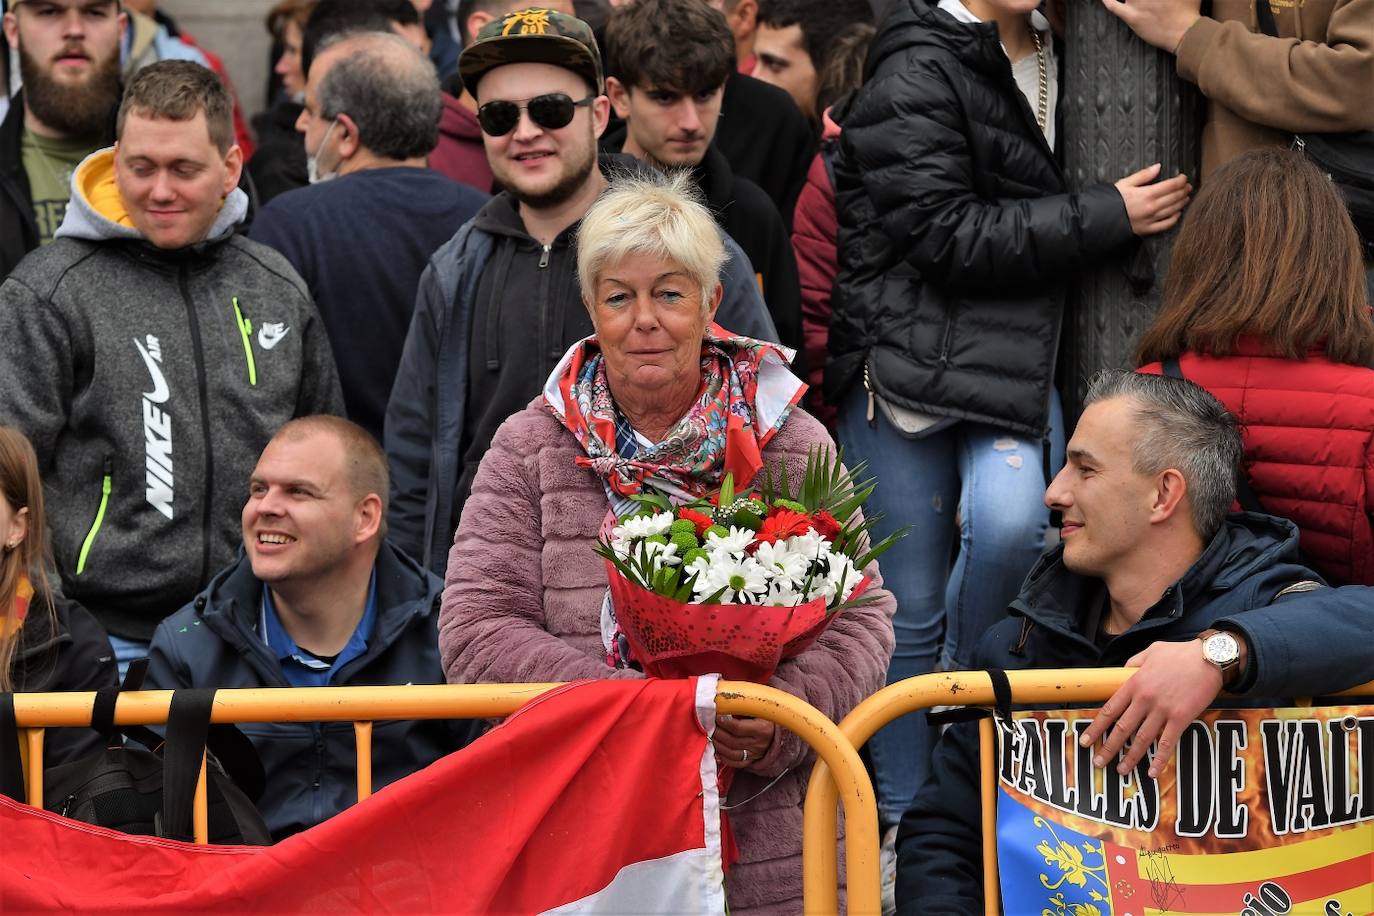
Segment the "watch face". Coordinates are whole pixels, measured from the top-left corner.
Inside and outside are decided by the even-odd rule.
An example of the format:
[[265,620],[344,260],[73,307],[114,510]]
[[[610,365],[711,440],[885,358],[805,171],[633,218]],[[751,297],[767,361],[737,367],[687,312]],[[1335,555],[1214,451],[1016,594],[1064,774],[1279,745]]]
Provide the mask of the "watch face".
[[1207,660],[1218,666],[1224,666],[1237,662],[1239,655],[1238,645],[1234,636],[1228,633],[1214,633],[1203,644],[1203,651]]

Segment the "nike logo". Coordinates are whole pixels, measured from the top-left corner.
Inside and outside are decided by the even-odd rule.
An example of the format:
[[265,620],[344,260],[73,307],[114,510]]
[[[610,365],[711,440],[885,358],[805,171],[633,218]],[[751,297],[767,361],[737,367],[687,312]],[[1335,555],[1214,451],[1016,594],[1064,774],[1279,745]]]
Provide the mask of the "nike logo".
[[289,332],[290,328],[283,323],[275,322],[265,322],[260,326],[258,334],[258,343],[265,350],[272,350]]
[[159,404],[165,403],[169,396],[169,390],[158,362],[149,352],[141,341],[135,338],[134,342],[152,378],[154,387],[152,392],[145,392],[144,397],[153,402]]

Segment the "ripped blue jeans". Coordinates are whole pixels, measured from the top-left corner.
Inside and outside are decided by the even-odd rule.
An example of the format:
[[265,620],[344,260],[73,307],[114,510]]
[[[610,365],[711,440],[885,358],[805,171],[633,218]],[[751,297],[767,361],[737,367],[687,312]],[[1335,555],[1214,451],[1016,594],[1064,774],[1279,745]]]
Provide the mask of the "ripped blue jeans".
[[[1041,441],[984,425],[962,422],[919,439],[904,438],[877,412],[873,427],[866,420],[867,392],[857,384],[839,410],[839,438],[849,465],[865,459],[878,483],[865,511],[884,515],[874,533],[878,538],[906,525],[910,531],[879,560],[885,586],[896,596],[895,647],[887,678],[889,684],[938,669],[957,670],[971,667],[975,645],[986,629],[1001,619],[1044,546],[1049,513],[1043,501],[1046,479]],[[883,823],[897,823],[928,773],[937,733],[926,724],[924,712],[906,716],[880,730],[869,743],[876,776],[879,811]],[[1050,409],[1052,473],[1062,465],[1065,439],[1061,404],[1057,392],[1052,392]],[[960,543],[951,568],[951,553],[956,532]]]

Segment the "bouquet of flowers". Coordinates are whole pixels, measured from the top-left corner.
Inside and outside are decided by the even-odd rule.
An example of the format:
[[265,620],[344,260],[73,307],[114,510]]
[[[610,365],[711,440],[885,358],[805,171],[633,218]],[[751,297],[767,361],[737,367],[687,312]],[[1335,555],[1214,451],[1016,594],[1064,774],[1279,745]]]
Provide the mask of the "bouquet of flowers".
[[609,517],[597,550],[607,564],[611,606],[618,631],[607,661],[614,666],[638,664],[649,675],[680,678],[712,672],[734,679],[767,682],[782,659],[795,656],[811,645],[842,610],[862,604],[868,581],[861,571],[895,541],[901,531],[872,546],[868,535],[877,518],[860,519],[859,509],[875,487],[874,479],[862,480],[865,464],[848,470],[827,449],[810,452],[801,484],[794,492],[784,467],[777,480],[769,472],[759,489],[737,491],[729,474],[717,493],[676,506],[657,494],[635,495],[636,509],[622,518]]

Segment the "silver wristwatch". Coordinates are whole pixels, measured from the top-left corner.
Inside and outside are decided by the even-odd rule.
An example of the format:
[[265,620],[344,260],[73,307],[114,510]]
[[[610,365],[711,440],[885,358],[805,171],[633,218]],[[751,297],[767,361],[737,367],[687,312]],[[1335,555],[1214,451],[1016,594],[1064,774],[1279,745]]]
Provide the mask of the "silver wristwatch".
[[1221,672],[1224,683],[1228,683],[1236,672],[1240,658],[1239,643],[1232,633],[1225,631],[1212,629],[1201,632],[1198,637],[1201,643],[1203,657]]

